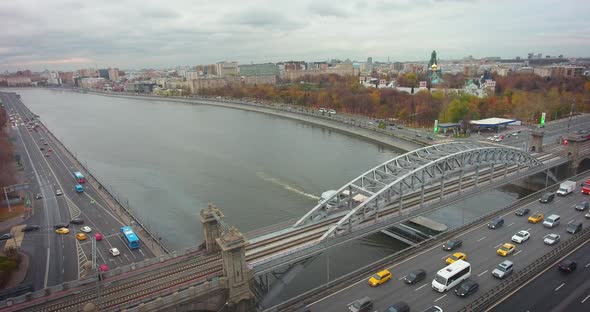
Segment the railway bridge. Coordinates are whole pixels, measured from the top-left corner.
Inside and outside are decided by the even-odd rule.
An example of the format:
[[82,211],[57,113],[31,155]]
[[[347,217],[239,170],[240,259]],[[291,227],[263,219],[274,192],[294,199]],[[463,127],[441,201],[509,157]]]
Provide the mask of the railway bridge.
[[117,310],[132,311],[250,311],[254,309],[254,302],[262,293],[267,295],[279,287],[266,283],[265,277],[274,272],[288,268],[287,274],[296,274],[301,262],[313,257],[328,249],[385,229],[438,208],[461,197],[470,196],[537,173],[548,173],[551,168],[590,157],[590,144],[583,142],[570,143],[565,151],[561,146],[548,146],[533,153],[510,147],[479,142],[451,142],[426,147],[398,156],[367,171],[340,188],[300,218],[261,229],[245,235],[223,221],[223,213],[212,204],[200,212],[204,241],[201,245],[106,272],[101,276],[92,276],[0,302],[0,309],[7,311],[113,311]]

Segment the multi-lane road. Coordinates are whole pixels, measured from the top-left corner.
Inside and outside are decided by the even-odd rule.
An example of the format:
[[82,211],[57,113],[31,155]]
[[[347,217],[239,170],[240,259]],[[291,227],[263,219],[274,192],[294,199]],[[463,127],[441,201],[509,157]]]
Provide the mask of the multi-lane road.
[[[585,228],[590,226],[590,220],[584,219],[584,213],[577,211],[572,207],[577,203],[590,198],[578,192],[565,197],[558,197],[551,203],[545,204],[534,201],[530,202],[525,205],[533,213],[539,212],[547,216],[551,214],[557,214],[561,216],[561,224],[553,229],[545,228],[541,223],[533,224],[528,222],[526,217],[516,216],[512,210],[503,216],[505,222],[504,226],[494,230],[490,229],[483,225],[461,234],[456,237],[463,240],[463,246],[454,252],[464,252],[467,256],[467,260],[472,266],[472,279],[480,284],[479,293],[487,291],[501,282],[490,274],[498,263],[506,259],[513,261],[515,266],[515,271],[521,269],[553,248],[543,243],[543,237],[550,233],[556,233],[560,235],[562,240],[568,239],[571,234],[566,233],[566,225],[574,220],[583,222]],[[452,253],[442,250],[441,246],[436,246],[388,268],[393,274],[392,280],[378,287],[370,287],[367,282],[369,276],[336,293],[332,294],[309,305],[311,311],[342,311],[355,299],[367,296],[371,298],[375,305],[375,310],[383,311],[390,305],[398,301],[404,301],[408,303],[413,311],[422,311],[431,306],[436,305],[441,307],[446,311],[457,311],[478,295],[466,299],[457,297],[452,290],[442,294],[434,291],[431,286],[431,282],[437,271],[445,266],[445,259]],[[516,251],[507,257],[501,257],[495,253],[501,244],[511,242],[511,237],[520,230],[527,230],[532,235],[529,240],[521,244],[516,244]],[[410,272],[417,269],[424,269],[427,273],[426,279],[415,285],[407,285],[403,283],[403,277]],[[586,310],[590,310],[590,299],[585,305]],[[375,272],[383,268],[376,267]]]
[[[12,127],[17,139],[17,150],[21,155],[25,168],[24,172],[25,178],[31,185],[31,194],[41,194],[43,198],[34,200],[32,216],[22,222],[41,226],[40,230],[26,233],[20,248],[31,256],[31,264],[27,278],[36,290],[78,278],[86,273],[82,267],[85,262],[92,259],[91,240],[78,241],[75,237],[82,226],[89,226],[92,230],[89,237],[99,232],[105,238],[97,243],[97,264],[107,264],[110,268],[139,261],[154,256],[147,248],[132,250],[127,247],[120,233],[120,228],[123,224],[93,187],[88,183],[83,183],[84,193],[75,192],[76,181],[72,173],[79,170],[66,154],[66,152],[48,131],[41,122],[37,121],[39,126],[33,130],[26,129],[26,121],[32,120],[34,114],[28,110],[15,94],[0,93],[4,105],[8,112],[18,120]],[[54,225],[58,223],[68,223],[76,217],[85,221],[83,225],[70,224],[70,234],[60,235],[55,233]],[[115,257],[109,254],[109,248],[118,248],[121,254]],[[58,190],[62,191],[63,195],[57,195]]]

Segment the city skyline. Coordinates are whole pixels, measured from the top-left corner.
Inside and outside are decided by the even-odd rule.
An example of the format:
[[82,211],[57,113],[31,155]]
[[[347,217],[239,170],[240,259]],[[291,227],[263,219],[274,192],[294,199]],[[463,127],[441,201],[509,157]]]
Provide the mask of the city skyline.
[[554,56],[583,57],[590,49],[590,23],[584,19],[590,8],[590,3],[573,1],[496,1],[492,3],[464,0],[376,1],[369,3],[358,1],[305,1],[279,4],[274,1],[260,0],[246,4],[234,1],[198,2],[183,0],[173,0],[157,4],[134,0],[105,1],[91,5],[77,1],[65,0],[44,1],[27,0],[0,4],[0,26],[5,30],[0,35],[3,45],[0,49],[0,70],[70,70],[78,68],[163,68],[184,65],[215,63],[224,60],[237,61],[242,64],[295,60],[318,61],[332,58],[365,60],[369,55],[376,61],[425,61],[435,48],[441,59],[456,59],[471,55],[477,58],[492,56],[505,58],[524,57],[532,51]]

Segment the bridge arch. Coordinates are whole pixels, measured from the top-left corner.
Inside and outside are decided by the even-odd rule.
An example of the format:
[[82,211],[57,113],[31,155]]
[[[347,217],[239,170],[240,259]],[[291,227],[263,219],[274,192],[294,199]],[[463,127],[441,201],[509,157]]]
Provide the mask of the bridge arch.
[[478,170],[482,167],[492,167],[496,165],[515,165],[531,167],[543,164],[539,160],[527,153],[515,148],[504,146],[490,145],[474,142],[450,142],[426,147],[398,156],[371,169],[342,187],[324,201],[317,205],[293,225],[299,227],[329,218],[340,218],[337,224],[331,227],[321,238],[324,239],[354,225],[376,217],[380,209],[390,203],[403,198],[404,194],[416,192],[425,185],[440,181],[444,182],[443,178],[472,169]]

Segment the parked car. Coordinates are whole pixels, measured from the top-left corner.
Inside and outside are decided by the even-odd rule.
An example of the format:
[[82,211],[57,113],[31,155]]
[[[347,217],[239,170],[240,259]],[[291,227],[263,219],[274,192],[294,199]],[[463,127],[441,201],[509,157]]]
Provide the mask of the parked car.
[[519,209],[515,211],[515,215],[520,216],[524,216],[529,214],[530,213],[530,209],[528,208],[523,208]]
[[0,235],[0,241],[9,240],[7,239],[13,238],[13,235],[10,233],[7,233]]
[[492,271],[492,275],[497,278],[502,279],[513,273],[513,264],[510,260],[505,260],[496,266],[496,268]]
[[472,280],[467,280],[463,282],[455,289],[456,296],[457,295],[461,297],[466,297],[474,293],[478,290],[479,286],[480,285],[476,282]]
[[542,196],[539,200],[539,202],[544,203],[549,203],[553,201],[555,197],[555,194],[553,193],[546,193],[542,195]]
[[372,310],[373,309],[373,305],[372,300],[368,297],[364,297],[359,299],[358,299],[353,302],[350,304],[348,306],[349,311],[354,312],[368,312]]
[[590,203],[586,201],[584,201],[575,205],[575,210],[582,211],[584,211],[590,208]]
[[447,251],[451,251],[458,248],[462,246],[462,240],[458,239],[454,239],[450,240],[442,246],[443,250]]
[[552,233],[544,236],[544,243],[547,245],[553,245],[557,244],[560,240],[560,235],[558,234]]
[[565,259],[558,264],[558,269],[561,271],[567,272],[571,272],[575,271],[577,267],[577,263],[575,261],[567,259]]
[[22,232],[28,232],[35,231],[40,229],[40,226],[38,225],[26,225],[22,230]]
[[418,270],[413,271],[406,275],[404,278],[405,283],[410,284],[415,284],[425,279],[426,275],[426,271],[422,269],[418,269]]

